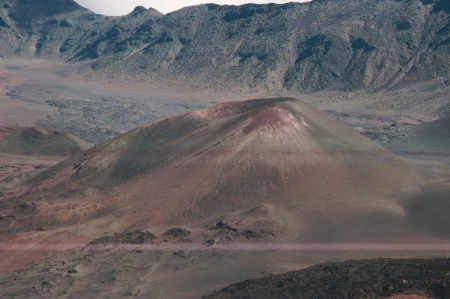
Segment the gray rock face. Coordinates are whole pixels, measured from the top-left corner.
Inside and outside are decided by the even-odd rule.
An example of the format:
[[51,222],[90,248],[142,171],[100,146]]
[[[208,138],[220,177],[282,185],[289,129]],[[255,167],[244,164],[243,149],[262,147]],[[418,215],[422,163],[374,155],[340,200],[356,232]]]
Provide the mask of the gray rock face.
[[97,15],[69,0],[36,1],[28,0],[0,0],[0,55],[7,57],[16,56],[61,59],[71,62],[89,60],[96,71],[109,76],[133,75],[194,83],[220,89],[238,87],[242,89],[312,91],[325,89],[344,90],[382,90],[449,77],[450,61],[450,3],[446,0],[316,0],[308,3],[226,6],[211,4],[189,7],[164,15],[152,9],[138,8],[128,15],[121,17],[108,17]]

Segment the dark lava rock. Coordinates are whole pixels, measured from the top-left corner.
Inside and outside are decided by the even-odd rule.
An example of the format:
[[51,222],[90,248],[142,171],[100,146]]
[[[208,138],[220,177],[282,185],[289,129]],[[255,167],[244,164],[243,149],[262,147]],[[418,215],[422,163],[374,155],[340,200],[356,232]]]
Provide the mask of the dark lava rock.
[[164,235],[165,236],[170,236],[176,238],[184,238],[188,237],[191,233],[189,230],[181,228],[171,228],[173,229],[169,229]]
[[107,236],[99,238],[91,242],[90,245],[95,245],[118,244],[138,244],[151,243],[157,237],[153,233],[139,230],[136,230],[131,232],[117,233],[111,236]]
[[219,221],[219,222],[212,226],[208,227],[209,230],[226,230],[234,232],[238,232],[238,229],[232,227],[227,223],[223,221]]
[[267,298],[385,298],[396,295],[420,295],[441,299],[450,298],[450,259],[407,260],[397,259],[377,259],[371,260],[350,261],[337,263],[327,263],[318,265],[302,270],[237,283],[203,297],[204,299],[221,298],[247,299],[256,298],[260,299]]

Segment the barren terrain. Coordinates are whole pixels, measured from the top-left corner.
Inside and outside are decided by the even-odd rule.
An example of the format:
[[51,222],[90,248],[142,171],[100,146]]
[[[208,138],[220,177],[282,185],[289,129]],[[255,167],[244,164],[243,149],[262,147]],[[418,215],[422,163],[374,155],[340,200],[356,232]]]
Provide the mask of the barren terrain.
[[[439,154],[422,152],[418,160],[414,146],[418,144],[405,142],[410,146],[402,159],[389,157],[387,172],[380,169],[382,175],[398,188],[398,182],[411,182],[417,186],[406,187],[405,192],[394,196],[395,204],[374,201],[366,207],[380,210],[371,216],[348,218],[345,224],[339,216],[329,223],[296,223],[299,214],[291,217],[286,210],[281,212],[272,204],[244,204],[239,212],[226,213],[227,198],[218,198],[205,217],[205,206],[198,208],[193,205],[196,195],[192,196],[190,209],[183,208],[184,204],[162,209],[144,198],[149,197],[164,201],[179,197],[167,191],[172,190],[189,197],[186,188],[179,185],[180,180],[171,182],[178,187],[170,188],[167,176],[158,174],[151,179],[141,178],[121,191],[113,186],[122,180],[128,181],[140,171],[145,162],[116,173],[120,181],[110,180],[98,194],[89,188],[79,194],[76,188],[58,200],[58,190],[69,190],[52,187],[56,194],[36,192],[49,199],[32,202],[22,196],[8,215],[3,216],[4,224],[17,222],[16,217],[35,215],[28,225],[12,225],[22,232],[12,239],[4,235],[2,251],[10,256],[2,265],[3,272],[2,285],[5,295],[42,297],[55,296],[75,297],[120,296],[197,298],[233,282],[299,269],[321,262],[332,260],[345,260],[354,258],[440,256],[448,252],[447,208],[441,208],[448,204],[447,196],[450,183],[448,156],[444,148],[439,149]],[[439,118],[439,109],[431,111],[410,110],[398,115],[382,109],[371,109],[370,117],[361,117],[360,111],[375,104],[372,95],[362,94],[321,93],[301,96],[322,109],[346,114],[343,120],[356,126],[366,125],[378,131],[391,122],[396,122],[401,118],[422,120],[410,126],[416,129],[422,123]],[[289,129],[289,110],[280,106],[280,113],[270,109],[252,116],[252,121],[243,127],[247,133],[258,132],[269,137]],[[214,151],[222,156],[240,143],[234,144],[230,133],[214,133],[217,137],[194,131],[198,138],[207,138],[197,151],[187,150],[195,157],[208,155],[207,161],[214,161]],[[78,157],[63,163],[78,176],[83,177],[83,172],[91,166]],[[138,139],[129,147],[135,149],[134,153],[120,154],[121,159],[136,158],[146,151],[145,139]],[[214,91],[203,91],[204,98],[193,100],[194,105],[206,105],[225,99],[225,95],[214,96]],[[213,178],[210,172],[188,169],[176,175],[188,181],[205,182],[197,176],[203,173]],[[117,154],[97,155],[106,148],[102,145],[90,153],[98,156],[101,167],[107,166]],[[34,173],[30,167],[41,160],[35,158],[29,160],[30,166],[22,165],[24,158],[14,158],[22,168],[16,176]],[[208,120],[205,133],[215,129],[240,126],[231,119],[228,126],[222,120],[215,124]],[[298,120],[305,128],[322,118],[308,112]],[[352,203],[351,198],[339,202],[340,208],[328,206],[327,217],[345,210],[345,202]],[[218,174],[231,171],[219,171],[220,165],[193,161],[190,167],[215,168]],[[215,109],[192,114],[199,118],[220,116]],[[343,242],[356,242],[355,247],[333,249],[334,243]],[[165,164],[164,152],[160,152],[154,165],[157,169]],[[124,82],[94,82],[101,87],[105,84],[126,88]],[[232,185],[221,184],[215,192],[227,187],[228,198],[234,191]],[[24,288],[16,284],[24,277],[33,277]],[[153,126],[144,127],[127,136],[138,136]],[[119,139],[109,143],[110,151],[121,143]],[[189,125],[180,124],[174,126],[175,132],[180,128],[189,129]],[[308,148],[310,142],[301,137],[302,146]],[[411,136],[406,129],[403,137],[407,142]],[[84,182],[98,187],[95,180],[90,179]],[[70,82],[83,82],[85,77],[81,76]],[[22,187],[23,180],[16,180],[13,185]],[[413,249],[416,242],[429,245]],[[153,208],[157,219],[166,220],[150,220]],[[344,97],[341,105],[334,99],[340,96]],[[184,115],[178,115],[173,121],[184,120]],[[224,120],[230,117],[224,105]],[[378,247],[372,242],[380,242],[388,247]],[[56,120],[65,107],[54,113]],[[154,194],[157,185],[166,187]],[[177,228],[176,233],[166,234],[171,228]],[[332,122],[326,128],[340,127]],[[59,160],[48,160],[47,167]],[[116,119],[107,118],[113,127]],[[358,133],[349,133],[353,138],[359,138]],[[313,249],[302,247],[312,242]],[[84,118],[78,114],[70,112],[80,120]],[[137,228],[144,233],[131,234]],[[408,173],[401,173],[402,167],[406,167]],[[138,185],[145,182],[145,191]],[[144,174],[152,169],[142,169]],[[363,192],[368,199],[368,189]],[[8,271],[30,267],[26,270]],[[392,230],[392,225],[397,226],[398,230]],[[125,176],[131,170],[131,178]],[[18,189],[18,195],[26,189]],[[419,185],[421,192],[414,191]],[[190,133],[175,133],[186,136]],[[192,190],[203,190],[204,186]],[[295,194],[309,194],[302,191]],[[117,109],[127,109],[119,105]],[[267,160],[278,161],[273,157]]]
[[[450,59],[450,6],[448,0],[331,0],[300,3],[230,6],[208,4],[190,7],[165,15],[140,6],[124,17],[105,17],[88,11],[71,0],[0,0],[0,229],[0,298],[107,298],[111,297],[182,298],[253,296],[262,291],[268,296],[292,294],[359,296],[371,298],[448,298],[448,260],[450,249]],[[349,291],[348,281],[363,287]]]
[[[1,120],[3,124],[23,126],[38,125],[60,131],[67,131],[91,143],[99,143],[119,134],[156,119],[205,106],[210,98],[199,92],[191,94],[187,89],[168,88],[164,89],[159,86],[148,86],[134,82],[120,81],[114,82],[95,80],[84,72],[89,72],[89,67],[85,64],[65,65],[57,62],[17,60],[13,61],[3,61],[0,66],[6,78],[2,83],[2,92],[1,103],[8,109],[1,109]],[[21,109],[24,105],[28,109]]]

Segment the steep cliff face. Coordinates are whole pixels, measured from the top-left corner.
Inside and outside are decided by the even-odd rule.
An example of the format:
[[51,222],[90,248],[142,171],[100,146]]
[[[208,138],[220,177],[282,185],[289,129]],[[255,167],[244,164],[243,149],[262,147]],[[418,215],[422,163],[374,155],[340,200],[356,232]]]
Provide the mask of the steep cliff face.
[[219,88],[239,87],[243,89],[312,91],[326,89],[353,90],[360,89],[377,90],[403,86],[441,78],[445,83],[449,75],[450,61],[449,56],[450,42],[449,3],[443,0],[316,0],[308,3],[270,4],[264,5],[222,6],[211,4],[190,7],[165,15],[141,7],[124,17],[103,17],[82,8],[70,0],[41,2],[37,8],[33,1],[3,1],[0,14],[0,34],[5,42],[0,49],[2,56],[20,56],[63,59],[69,61],[90,60],[95,69],[109,76],[131,75],[183,81]]

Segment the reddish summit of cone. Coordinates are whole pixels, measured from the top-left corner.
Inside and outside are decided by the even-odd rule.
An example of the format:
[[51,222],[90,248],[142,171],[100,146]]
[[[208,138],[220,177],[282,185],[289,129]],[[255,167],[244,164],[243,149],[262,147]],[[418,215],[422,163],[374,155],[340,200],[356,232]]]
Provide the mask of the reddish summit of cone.
[[[288,129],[296,130],[300,129],[299,123],[292,113],[287,110],[279,105],[274,104],[269,107],[265,108],[256,115],[251,123],[241,131],[246,134],[254,132],[264,133],[269,135],[272,134],[276,134],[276,132],[286,131]],[[307,125],[303,122],[302,124]]]

